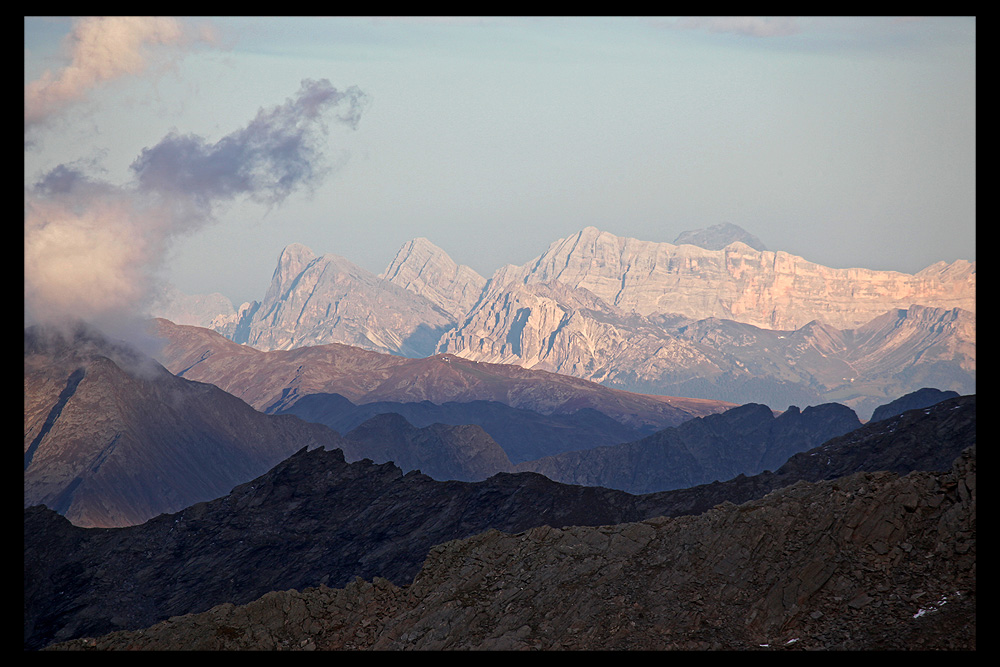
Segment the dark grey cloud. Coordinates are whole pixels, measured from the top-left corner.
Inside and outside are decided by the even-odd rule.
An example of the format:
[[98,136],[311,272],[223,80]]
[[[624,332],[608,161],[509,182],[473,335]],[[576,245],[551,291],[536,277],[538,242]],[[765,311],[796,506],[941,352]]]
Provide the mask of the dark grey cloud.
[[327,118],[355,127],[367,98],[355,86],[339,92],[326,80],[306,80],[295,97],[272,109],[263,109],[246,126],[212,143],[194,135],[170,134],[153,147],[144,149],[131,166],[136,181],[121,186],[93,177],[96,167],[83,161],[55,166],[25,189],[24,237],[25,277],[25,322],[53,324],[81,320],[122,331],[143,314],[161,287],[159,272],[175,238],[192,233],[213,221],[213,205],[240,197],[275,205],[297,189],[311,186],[328,170],[322,165]]
[[296,96],[271,109],[262,109],[248,125],[212,143],[196,135],[171,133],[153,147],[144,149],[130,167],[137,176],[139,190],[189,198],[201,207],[210,208],[213,203],[244,196],[261,203],[277,204],[297,189],[314,185],[326,172],[322,157],[327,117],[338,109],[335,120],[355,128],[367,99],[357,86],[338,91],[327,79],[303,81]]

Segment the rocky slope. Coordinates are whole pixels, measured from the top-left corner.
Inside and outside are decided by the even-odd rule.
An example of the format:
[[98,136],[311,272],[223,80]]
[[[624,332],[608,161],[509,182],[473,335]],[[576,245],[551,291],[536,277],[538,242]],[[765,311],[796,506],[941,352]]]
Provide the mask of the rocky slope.
[[544,414],[571,414],[583,409],[594,409],[631,428],[664,428],[698,416],[724,411],[735,404],[720,401],[644,395],[612,389],[574,377],[526,369],[518,366],[480,363],[445,354],[416,360],[337,344],[313,346],[284,351],[262,351],[235,343],[207,329],[176,325],[163,319],[152,320],[150,332],[166,341],[155,357],[170,371],[185,378],[214,384],[260,410],[270,412],[287,409],[303,396],[322,393],[342,395],[354,403],[431,401],[435,403],[481,401],[491,401]]
[[[865,427],[792,459],[777,472],[689,489],[637,496],[615,490],[559,484],[534,473],[500,474],[478,483],[438,482],[417,473],[402,474],[396,466],[365,461],[349,464],[338,451],[302,450],[264,475],[235,489],[227,496],[125,529],[82,529],[41,506],[24,510],[25,648],[35,649],[56,641],[145,627],[174,615],[205,611],[221,603],[246,604],[268,592],[322,585],[340,588],[357,576],[370,580],[380,576],[399,586],[411,583],[432,546],[494,529],[514,534],[543,524],[556,528],[609,525],[700,513],[724,501],[745,502],[799,481],[882,469],[888,456],[896,469],[934,470],[942,459],[975,444],[975,397],[962,397]],[[502,567],[481,581],[468,570],[458,571],[473,587],[502,577]],[[703,533],[706,545],[718,547],[726,533]],[[897,555],[892,541],[884,552],[880,542],[872,544],[873,553]],[[769,529],[757,524],[753,552]],[[967,543],[969,538],[946,524],[948,534]],[[583,579],[589,588],[607,580],[592,575]],[[219,631],[218,638],[238,638],[238,629]],[[899,526],[898,517],[889,522],[872,519],[879,526]],[[954,496],[961,488],[953,484],[941,487]],[[268,628],[284,622],[281,617],[265,621]],[[780,572],[784,556],[769,566]],[[573,600],[555,608],[571,610]]]
[[228,493],[236,485],[261,474],[302,447],[340,446],[340,436],[327,428],[289,416],[267,416],[256,411],[247,404],[212,385],[178,378],[152,360],[129,346],[106,339],[97,331],[81,328],[68,334],[33,327],[24,331],[24,505],[45,504],[80,526],[117,526],[138,524],[161,513],[172,512]]
[[861,423],[853,411],[837,403],[810,407],[802,411],[793,407],[776,418],[769,407],[758,404],[747,404],[717,415],[694,419],[634,442],[569,452],[519,464],[516,470],[538,472],[558,482],[608,487],[639,494],[685,488],[717,481],[724,481],[740,475],[753,475],[780,467],[794,454],[811,449],[831,439],[859,428]]
[[401,588],[384,579],[358,580],[343,588],[324,587],[271,593],[247,605],[222,604],[204,613],[176,617],[140,631],[80,639],[53,647],[65,650],[249,649],[334,650],[540,649],[545,650],[761,650],[976,650],[976,459],[974,446],[943,473],[861,473],[818,484],[798,484],[742,505],[721,505],[699,516],[652,519],[612,526],[555,528],[546,525],[511,535],[494,530],[434,547],[412,584]]

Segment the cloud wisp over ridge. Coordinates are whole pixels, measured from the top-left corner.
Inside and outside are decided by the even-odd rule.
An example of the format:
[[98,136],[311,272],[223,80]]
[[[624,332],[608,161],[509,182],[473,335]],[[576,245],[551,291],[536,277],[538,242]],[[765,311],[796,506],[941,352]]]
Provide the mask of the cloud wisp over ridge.
[[173,240],[212,223],[216,206],[242,198],[274,207],[298,190],[313,187],[329,171],[323,159],[328,117],[355,128],[367,99],[356,86],[340,91],[327,80],[304,80],[297,94],[279,106],[261,110],[248,124],[213,142],[195,135],[171,133],[153,147],[144,149],[131,165],[134,181],[122,186],[92,178],[81,165],[58,165],[25,190],[24,254],[25,324],[74,324],[80,320],[120,332],[132,328],[158,294],[158,275]]

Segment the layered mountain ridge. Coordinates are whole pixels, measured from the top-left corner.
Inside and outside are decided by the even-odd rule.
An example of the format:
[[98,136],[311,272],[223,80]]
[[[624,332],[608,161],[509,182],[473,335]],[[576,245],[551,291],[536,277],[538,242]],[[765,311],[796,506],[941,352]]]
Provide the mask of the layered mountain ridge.
[[[305,648],[310,638],[316,648],[373,647],[448,648],[470,646],[502,648],[737,648],[727,643],[795,638],[840,646],[878,626],[885,642],[942,595],[975,596],[975,397],[961,397],[870,425],[793,458],[778,471],[680,491],[638,496],[607,489],[559,484],[533,473],[500,474],[478,483],[444,482],[369,461],[347,464],[339,452],[305,449],[224,497],[117,532],[78,528],[44,507],[25,509],[25,647],[31,648],[120,629],[139,629],[172,616],[210,611],[208,617],[175,618],[154,631],[75,642],[69,648],[104,647],[165,648],[176,629],[204,633],[175,641],[219,648]],[[306,595],[330,595],[358,576],[379,586],[407,587],[413,602],[378,611],[357,598],[353,607],[372,613],[355,621],[372,632],[357,634],[342,605],[325,604],[295,621],[285,614]],[[246,617],[236,608],[272,591],[288,591],[262,598],[264,616]],[[398,611],[409,617],[396,634],[381,622]],[[938,470],[944,457],[960,459],[940,472],[907,474],[915,470]],[[623,634],[612,630],[620,614],[626,614]],[[356,583],[344,590],[371,592],[370,584]],[[883,473],[887,454],[898,470]],[[730,610],[744,621],[727,621]],[[662,528],[664,540],[649,541]]]
[[317,256],[299,243],[284,249],[264,302],[244,304],[237,313],[218,318],[211,327],[234,340],[268,351],[335,342],[413,358],[447,353],[482,362],[513,364],[581,377],[631,391],[769,404],[773,409],[830,402],[847,403],[866,419],[873,407],[928,385],[963,394],[975,392],[975,262],[936,263],[915,274],[854,268],[834,270],[781,251],[768,251],[756,238],[733,224],[680,234],[674,243],[637,240],[589,227],[553,243],[539,256],[521,266],[505,265],[487,279],[455,261],[424,237],[407,242],[378,277],[334,255]]

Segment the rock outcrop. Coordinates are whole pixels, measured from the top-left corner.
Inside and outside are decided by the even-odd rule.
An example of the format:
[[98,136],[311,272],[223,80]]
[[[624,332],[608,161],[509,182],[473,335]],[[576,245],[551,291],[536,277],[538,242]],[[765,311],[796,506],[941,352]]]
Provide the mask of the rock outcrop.
[[292,415],[268,416],[212,385],[178,378],[150,358],[127,345],[110,341],[94,330],[82,328],[68,334],[32,327],[24,331],[24,506],[45,504],[79,526],[112,527],[139,524],[155,516],[225,495],[238,484],[260,475],[303,447],[340,447],[340,435],[323,426],[302,421]]
[[860,473],[829,482],[795,485],[743,505],[723,504],[699,516],[649,519],[624,525],[557,528],[545,525],[512,535],[494,530],[434,547],[412,584],[401,588],[384,579],[356,580],[342,589],[324,587],[270,593],[247,605],[221,604],[204,613],[175,617],[143,630],[79,639],[52,647],[58,650],[233,650],[444,650],[469,649],[492,650],[976,650],[976,459],[974,447],[957,459],[949,471],[937,473]]

